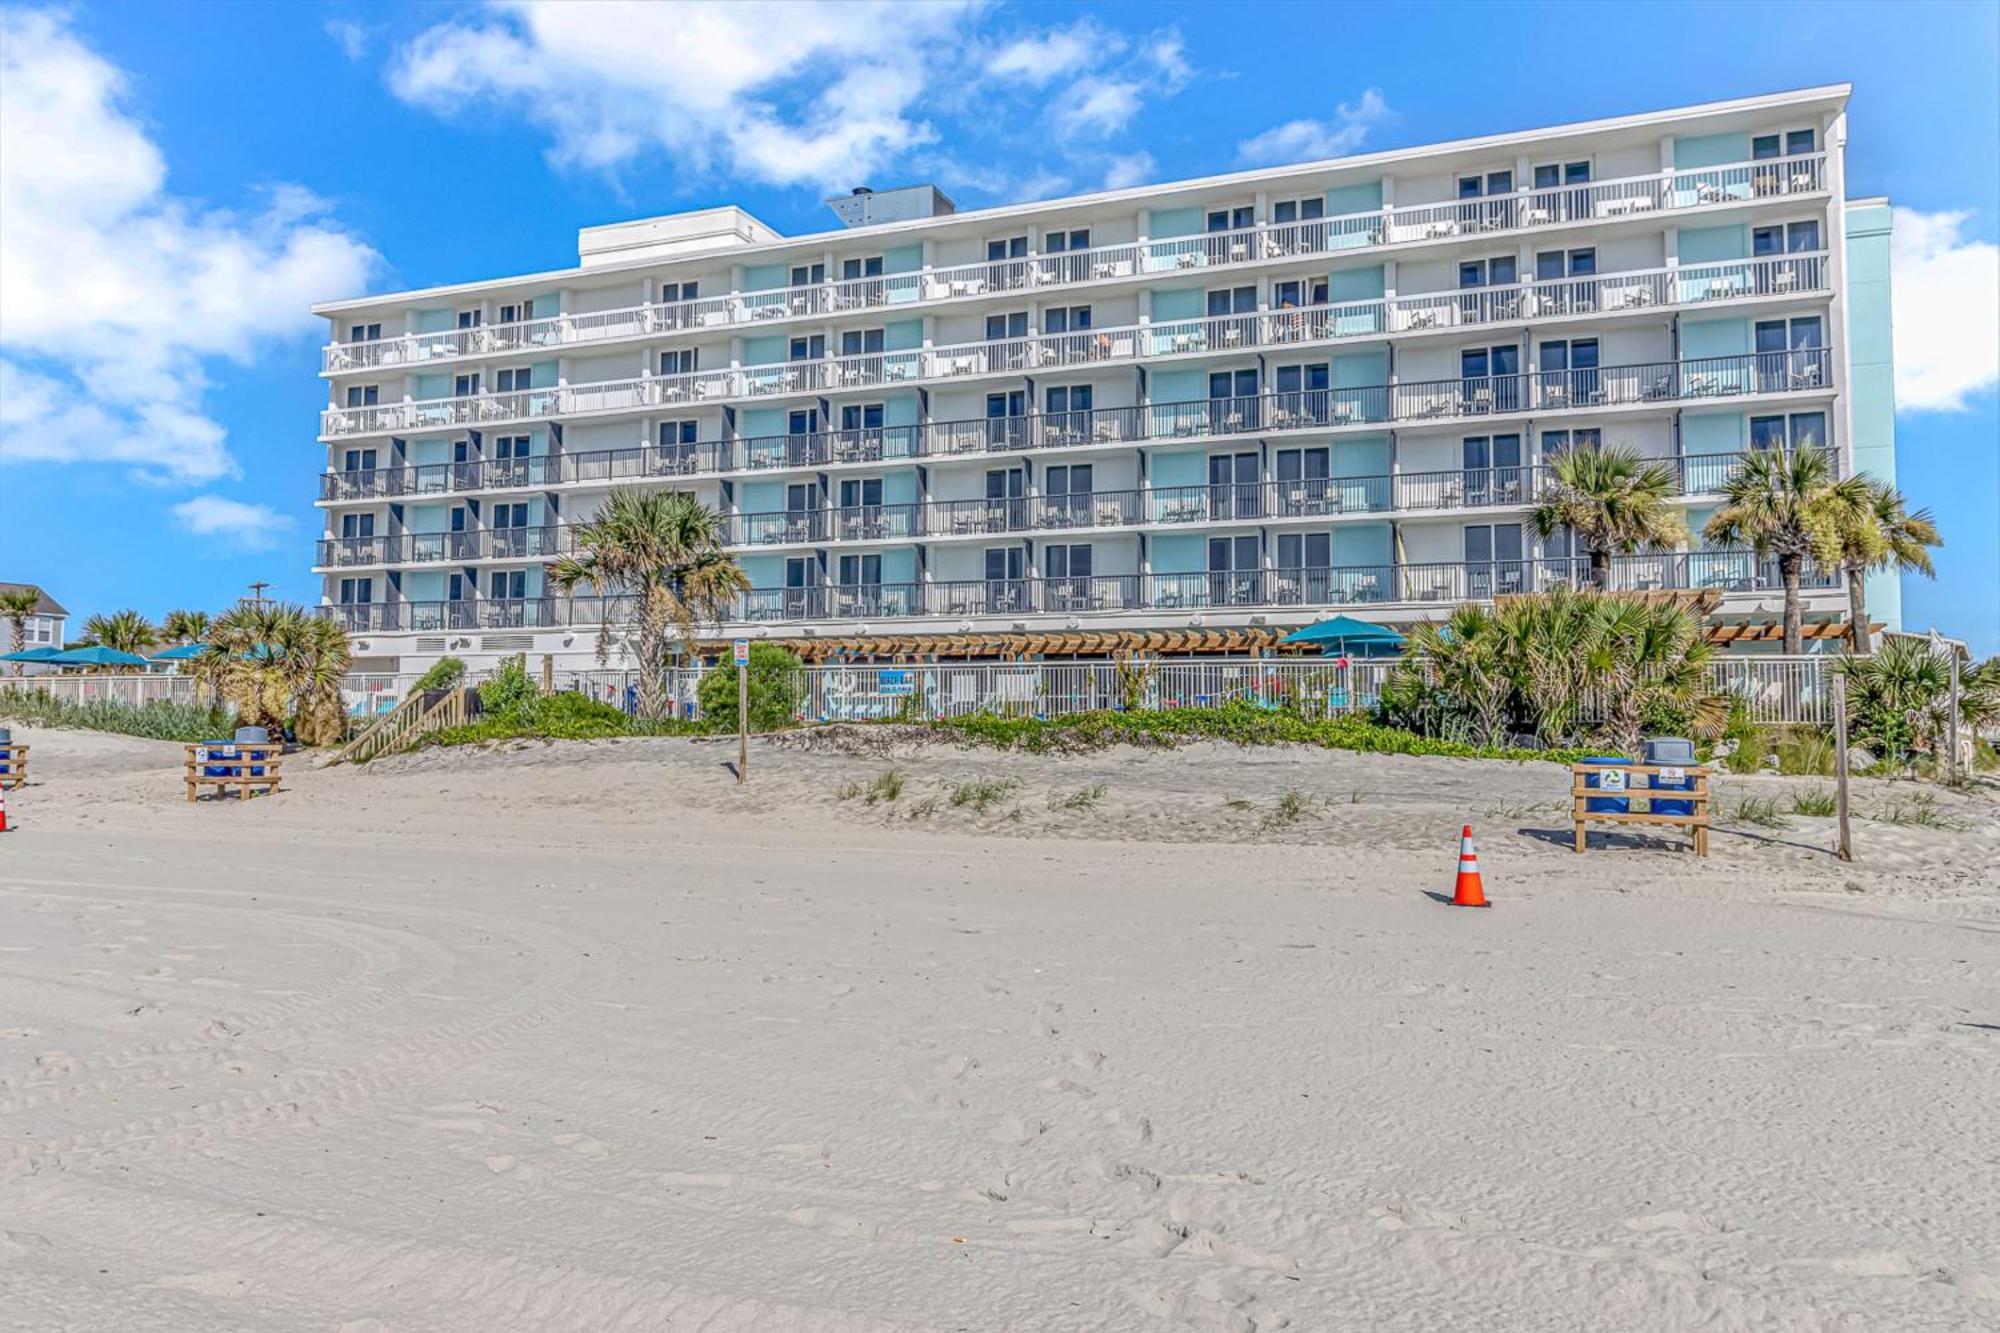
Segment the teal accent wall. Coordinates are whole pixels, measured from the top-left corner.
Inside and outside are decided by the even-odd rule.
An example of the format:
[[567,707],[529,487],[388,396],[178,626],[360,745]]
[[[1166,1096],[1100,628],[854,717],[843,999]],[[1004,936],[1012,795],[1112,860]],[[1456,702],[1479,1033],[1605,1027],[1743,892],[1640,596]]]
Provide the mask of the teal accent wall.
[[1201,287],[1155,290],[1152,295],[1152,320],[1156,323],[1204,318],[1206,313],[1206,289]]
[[783,263],[746,266],[743,285],[745,291],[759,291],[785,287],[788,282],[790,266]]
[[441,570],[406,571],[402,577],[403,594],[406,600],[418,602],[445,600],[445,573]]
[[788,338],[784,335],[769,335],[744,339],[743,348],[743,365],[767,365],[780,363],[786,360],[788,349]]
[[422,505],[411,507],[407,512],[406,527],[409,532],[416,534],[433,534],[445,531],[447,522],[447,508],[442,505]]
[[743,438],[759,438],[785,434],[787,426],[787,414],[785,409],[767,408],[744,409],[739,416],[739,435]]
[[881,551],[881,581],[885,584],[907,584],[916,582],[916,555],[914,547],[902,546]]
[[785,482],[771,480],[740,483],[738,490],[737,509],[745,513],[766,513],[782,511],[785,507]]
[[1207,399],[1206,372],[1198,369],[1157,370],[1150,376],[1149,401],[1158,404],[1193,402]]
[[1205,485],[1207,477],[1206,453],[1201,451],[1155,451],[1150,454],[1148,471],[1152,486],[1158,488]]
[[532,315],[537,319],[552,317],[560,313],[560,297],[558,293],[548,293],[535,296],[530,303]]
[[419,310],[416,316],[416,332],[421,333],[433,333],[449,331],[455,327],[455,312],[451,308]]
[[533,363],[530,367],[531,373],[531,383],[534,388],[551,388],[556,386],[560,378],[560,365],[556,359]]
[[1202,534],[1186,533],[1172,533],[1155,536],[1152,540],[1150,550],[1151,572],[1158,574],[1181,574],[1202,572],[1206,569],[1207,553],[1206,539]]
[[1386,477],[1390,471],[1390,442],[1387,437],[1357,437],[1334,441],[1331,468],[1334,478]]
[[[1896,480],[1896,435],[1889,253],[1892,209],[1881,203],[1846,210],[1847,384],[1852,469],[1892,483]],[[1902,628],[1901,576],[1886,570],[1869,575],[1866,588],[1870,616],[1894,631]]]
[[1748,225],[1739,224],[1701,228],[1681,228],[1678,234],[1678,260],[1683,266],[1748,258],[1750,250]]
[[1681,325],[1681,355],[1684,360],[1742,355],[1751,352],[1750,329],[1747,318],[1686,321]]
[[754,588],[765,589],[781,588],[784,584],[784,557],[770,554],[755,554],[740,556],[738,562]]
[[916,503],[918,496],[917,478],[913,469],[900,469],[885,473],[883,479],[883,500],[885,504],[905,504]]
[[409,459],[412,465],[423,466],[446,464],[450,461],[450,440],[442,438],[427,438],[413,441],[409,447]]
[[1747,448],[1747,416],[1742,413],[1685,413],[1682,418],[1682,451],[1689,455],[1735,452]]
[[923,263],[923,253],[921,243],[887,250],[883,253],[883,265],[885,273],[891,274],[919,271]]
[[920,348],[922,344],[922,320],[905,320],[887,323],[884,327],[884,346],[886,351],[905,351]]
[[1709,167],[1746,161],[1750,158],[1750,137],[1747,133],[1737,132],[1695,136],[1676,136],[1672,142],[1672,160],[1676,168],[1685,169]]
[[417,376],[414,397],[419,400],[431,400],[447,397],[450,393],[452,385],[452,376],[441,374]]
[[885,426],[899,427],[917,425],[920,415],[920,403],[917,395],[912,392],[886,397],[883,402]]
[[1384,385],[1388,382],[1389,355],[1387,349],[1370,351],[1360,351],[1333,356],[1331,368],[1332,382],[1334,388],[1357,388]]
[[1373,267],[1337,270],[1331,273],[1329,287],[1330,300],[1335,303],[1364,301],[1382,298],[1386,291],[1383,266],[1377,265]]
[[1383,196],[1382,183],[1379,178],[1373,181],[1339,187],[1329,190],[1326,195],[1326,210],[1329,218],[1381,210]]
[[1333,562],[1336,567],[1386,566],[1392,564],[1392,529],[1388,523],[1341,525],[1333,530]]
[[1151,216],[1150,237],[1165,238],[1199,234],[1203,229],[1203,217],[1200,208],[1154,210]]

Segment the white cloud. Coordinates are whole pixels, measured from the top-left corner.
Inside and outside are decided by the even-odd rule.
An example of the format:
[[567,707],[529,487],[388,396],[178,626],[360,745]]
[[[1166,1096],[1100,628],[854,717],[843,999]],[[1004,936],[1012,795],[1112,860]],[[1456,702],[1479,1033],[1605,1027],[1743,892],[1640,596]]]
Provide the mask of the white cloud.
[[1059,132],[1067,136],[1091,135],[1105,137],[1122,131],[1138,113],[1143,103],[1142,86],[1137,82],[1120,77],[1079,79],[1069,96],[1061,102],[1056,124]]
[[1890,253],[1897,405],[1902,410],[1965,411],[1969,395],[1992,387],[2000,378],[2000,246],[1962,236],[1967,212],[1922,213],[1910,208],[1893,209]]
[[1089,66],[1104,56],[1123,49],[1123,41],[1087,18],[1067,28],[1052,30],[1042,35],[1017,38],[1001,48],[988,62],[987,73],[993,80],[1021,82],[1033,87],[1043,87],[1060,76]]
[[152,479],[203,481],[236,473],[223,430],[206,409],[207,364],[220,359],[247,365],[264,342],[313,330],[309,302],[361,288],[378,259],[373,251],[323,216],[324,204],[295,185],[269,189],[262,211],[249,215],[211,209],[168,192],[166,159],[124,105],[124,74],[80,42],[57,12],[0,10],[0,362],[0,439],[13,459],[129,462]]
[[242,550],[264,550],[272,548],[296,526],[292,518],[264,505],[243,502],[212,494],[201,494],[171,507],[181,526],[193,536],[218,541]]
[[1331,120],[1295,119],[1238,143],[1238,159],[1246,165],[1274,165],[1331,158],[1349,154],[1362,145],[1373,128],[1394,116],[1379,89],[1370,87],[1353,103],[1339,103]]
[[359,61],[367,51],[370,39],[368,29],[360,23],[352,20],[335,18],[325,21],[324,30],[340,47],[350,61]]
[[1150,153],[1140,151],[1131,154],[1114,157],[1105,173],[1103,188],[1107,190],[1122,190],[1148,182],[1155,172],[1157,163]]

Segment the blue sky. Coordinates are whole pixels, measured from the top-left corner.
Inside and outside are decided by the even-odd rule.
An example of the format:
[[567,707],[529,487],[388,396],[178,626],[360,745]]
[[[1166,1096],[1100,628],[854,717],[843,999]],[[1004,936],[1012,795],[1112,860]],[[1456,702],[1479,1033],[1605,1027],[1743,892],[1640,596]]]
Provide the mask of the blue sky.
[[1942,524],[1939,580],[1906,583],[1905,618],[2000,652],[2000,437],[1993,287],[2000,219],[2000,7],[1992,4],[1407,5],[1384,10],[1298,5],[850,4],[772,11],[752,6],[210,3],[0,8],[0,577],[42,582],[77,612],[224,605],[257,578],[304,602],[319,595],[310,567],[322,325],[305,311],[314,300],[549,268],[572,262],[578,226],[734,201],[785,232],[825,229],[824,195],[853,184],[936,180],[965,207],[1517,129],[1830,82],[1851,81],[1849,187],[1912,211],[1898,216],[1899,483]]

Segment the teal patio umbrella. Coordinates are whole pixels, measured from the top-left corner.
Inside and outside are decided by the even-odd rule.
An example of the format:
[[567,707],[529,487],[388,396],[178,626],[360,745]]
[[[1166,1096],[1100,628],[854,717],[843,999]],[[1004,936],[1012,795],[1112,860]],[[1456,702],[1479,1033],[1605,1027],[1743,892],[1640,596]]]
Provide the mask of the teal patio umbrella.
[[69,666],[127,666],[143,668],[148,664],[146,658],[99,645],[89,646],[62,651],[40,660],[50,665]]
[[25,663],[42,663],[61,653],[61,649],[52,645],[44,645],[12,653],[0,655],[0,662]]
[[1368,655],[1372,651],[1401,649],[1405,636],[1387,627],[1340,615],[1302,627],[1279,641],[1284,645],[1317,646],[1328,653]]
[[197,643],[186,643],[151,654],[148,659],[153,662],[183,662],[193,660],[202,652],[204,645]]

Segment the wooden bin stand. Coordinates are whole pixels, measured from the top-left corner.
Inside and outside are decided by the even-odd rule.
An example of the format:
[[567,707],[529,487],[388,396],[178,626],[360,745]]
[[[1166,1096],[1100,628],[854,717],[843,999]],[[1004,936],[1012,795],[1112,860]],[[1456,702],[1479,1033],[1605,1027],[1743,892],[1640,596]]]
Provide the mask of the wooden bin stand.
[[[1696,855],[1705,857],[1708,853],[1709,813],[1709,769],[1699,766],[1579,763],[1572,766],[1574,849],[1578,854],[1586,851],[1588,823],[1685,827],[1690,833]],[[1667,778],[1691,778],[1689,790],[1664,790],[1638,786],[1629,780],[1640,775],[1663,775]],[[1588,799],[1627,797],[1628,809],[1624,812],[1588,810]],[[1692,806],[1689,814],[1653,813],[1654,801],[1678,801]],[[1646,800],[1649,808],[1644,813],[1630,810],[1629,801]],[[1598,774],[1599,787],[1586,785],[1588,774]],[[1621,785],[1607,788],[1603,784],[1609,776]]]
[[0,790],[22,787],[27,779],[27,755],[30,748],[28,745],[9,741],[0,742]]
[[191,803],[198,800],[202,786],[210,787],[212,796],[222,798],[233,787],[240,798],[249,799],[260,788],[267,794],[280,791],[281,742],[249,742],[218,746],[207,743],[186,744],[186,800]]

